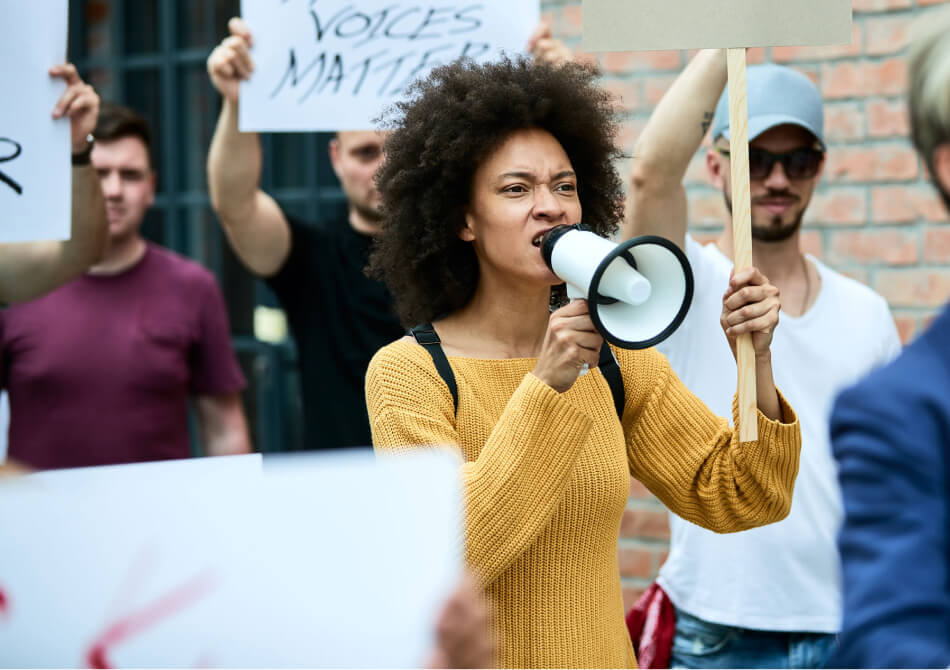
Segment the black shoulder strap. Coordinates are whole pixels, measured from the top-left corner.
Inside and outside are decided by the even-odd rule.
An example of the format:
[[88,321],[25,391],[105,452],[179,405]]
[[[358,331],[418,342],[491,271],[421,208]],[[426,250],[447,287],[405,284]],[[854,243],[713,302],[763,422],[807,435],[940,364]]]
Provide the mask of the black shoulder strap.
[[415,339],[417,343],[426,348],[433,360],[438,373],[446,384],[452,396],[456,414],[458,410],[458,393],[454,374],[450,364],[441,346],[441,342],[431,323],[423,323],[412,328],[409,332]]
[[[450,364],[441,346],[441,341],[430,323],[423,323],[409,330],[409,334],[413,336],[418,344],[426,348],[432,358],[438,373],[446,384],[452,396],[456,414],[458,409],[458,393],[454,374]],[[610,389],[618,418],[622,420],[625,403],[625,393],[623,381],[619,366],[608,343],[604,341],[600,354],[598,366]]]
[[600,354],[598,366],[608,385],[612,394],[616,411],[618,418],[622,421],[623,412],[625,404],[625,392],[623,380],[619,366],[608,343],[604,341]]

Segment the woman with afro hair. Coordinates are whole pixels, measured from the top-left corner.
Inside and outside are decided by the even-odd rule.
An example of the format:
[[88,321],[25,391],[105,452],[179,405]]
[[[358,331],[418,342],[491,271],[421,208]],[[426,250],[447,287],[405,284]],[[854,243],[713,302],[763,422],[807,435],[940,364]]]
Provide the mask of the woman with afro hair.
[[[615,232],[624,212],[621,185],[614,168],[616,121],[611,99],[595,82],[595,69],[571,63],[559,66],[508,59],[485,65],[462,62],[438,68],[399,104],[378,180],[383,199],[384,225],[371,257],[370,270],[387,282],[404,325],[432,324],[428,337],[442,342],[435,350],[420,345],[412,334],[379,350],[366,378],[368,408],[376,450],[452,445],[461,450],[466,562],[494,608],[493,629],[503,667],[636,667],[636,660],[625,625],[617,556],[619,529],[632,474],[678,515],[717,532],[738,531],[782,519],[789,512],[801,445],[797,417],[774,387],[768,349],[779,308],[777,290],[754,268],[736,274],[723,301],[723,324],[731,344],[740,333],[752,333],[758,361],[758,441],[741,444],[726,420],[713,415],[676,377],[665,358],[654,350],[612,350],[626,389],[621,419],[598,363],[603,341],[593,325],[583,299],[563,305],[561,281],[547,268],[540,249],[540,236],[554,226],[582,221],[604,237]],[[435,366],[439,350],[446,356],[454,390]]]

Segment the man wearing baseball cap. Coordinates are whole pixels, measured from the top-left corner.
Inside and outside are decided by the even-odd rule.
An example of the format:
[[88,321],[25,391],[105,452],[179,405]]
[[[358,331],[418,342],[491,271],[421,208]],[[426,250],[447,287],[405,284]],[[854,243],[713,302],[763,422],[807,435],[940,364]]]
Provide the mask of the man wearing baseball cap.
[[[656,581],[675,606],[676,624],[671,661],[673,667],[823,667],[833,651],[842,616],[836,537],[843,513],[828,436],[829,412],[836,392],[899,353],[900,343],[886,301],[870,289],[833,271],[801,249],[801,224],[825,164],[822,98],[808,77],[786,67],[768,64],[748,68],[748,86],[753,262],[781,292],[782,313],[771,347],[776,384],[800,416],[803,443],[798,472],[791,512],[785,521],[733,535],[717,535],[671,515],[671,552]],[[711,49],[698,54],[665,95],[641,135],[634,151],[630,213],[625,235],[659,234],[684,248],[694,272],[696,290],[690,312],[681,328],[659,347],[683,381],[719,416],[731,416],[737,376],[733,355],[720,330],[721,300],[732,272],[731,182],[725,52]],[[724,228],[717,241],[703,246],[687,234],[688,211],[683,178],[710,124],[712,145],[705,158],[709,179],[724,195]]]

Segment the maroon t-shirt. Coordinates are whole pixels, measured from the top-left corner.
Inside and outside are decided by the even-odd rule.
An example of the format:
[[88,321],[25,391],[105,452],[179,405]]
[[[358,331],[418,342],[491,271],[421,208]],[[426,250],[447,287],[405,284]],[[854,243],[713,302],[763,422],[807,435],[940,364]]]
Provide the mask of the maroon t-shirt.
[[188,396],[232,393],[244,388],[245,382],[231,345],[228,320],[221,294],[213,275],[199,265],[151,243],[138,264],[118,275],[102,276],[85,275],[39,299],[0,311],[0,384],[9,391],[10,408],[9,457],[37,468],[75,467],[188,457],[190,453],[187,411]]

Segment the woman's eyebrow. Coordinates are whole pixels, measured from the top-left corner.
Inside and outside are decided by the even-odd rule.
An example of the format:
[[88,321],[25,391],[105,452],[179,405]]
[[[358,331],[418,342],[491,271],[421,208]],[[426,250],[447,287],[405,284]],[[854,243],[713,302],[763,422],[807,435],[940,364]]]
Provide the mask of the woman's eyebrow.
[[[507,172],[499,175],[498,179],[501,180],[508,178],[515,178],[527,180],[533,180],[536,178],[533,172],[519,171],[515,171],[511,172]],[[566,170],[558,173],[553,176],[553,180],[562,179],[568,177],[576,177],[576,173],[572,170]]]

